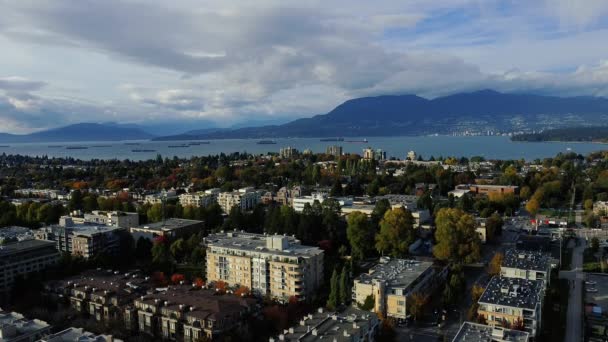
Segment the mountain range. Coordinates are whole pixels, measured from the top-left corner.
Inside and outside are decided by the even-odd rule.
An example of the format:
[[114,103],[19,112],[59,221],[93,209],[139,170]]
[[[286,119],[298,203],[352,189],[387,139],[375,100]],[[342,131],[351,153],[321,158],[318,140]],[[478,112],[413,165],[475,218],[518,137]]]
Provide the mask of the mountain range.
[[608,99],[600,97],[562,97],[525,94],[500,93],[492,90],[483,90],[474,92],[454,94],[429,100],[415,95],[390,95],[358,98],[346,101],[328,113],[295,120],[281,125],[271,125],[233,129],[196,130],[177,135],[155,138],[159,140],[177,140],[241,138],[310,137],[386,136],[441,134],[469,131],[481,132],[492,131],[512,132],[588,125],[592,122],[608,124]]
[[139,140],[150,139],[155,136],[133,125],[123,125],[112,123],[80,123],[58,128],[22,135],[4,133],[0,133],[0,142],[5,143],[36,142],[63,142],[86,141],[109,141],[132,140]]

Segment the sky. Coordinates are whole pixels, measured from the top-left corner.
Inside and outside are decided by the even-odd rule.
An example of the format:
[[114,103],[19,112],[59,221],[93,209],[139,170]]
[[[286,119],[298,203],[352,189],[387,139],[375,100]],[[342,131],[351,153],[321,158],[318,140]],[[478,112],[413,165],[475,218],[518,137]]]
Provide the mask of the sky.
[[460,92],[490,88],[505,92],[526,92],[563,96],[608,96],[608,0],[425,0],[365,1],[343,0],[308,1],[270,0],[243,1],[227,0],[77,0],[0,0],[0,132],[25,133],[80,122],[112,122],[197,128],[278,122],[325,113],[349,98],[387,94],[415,94],[429,98]]

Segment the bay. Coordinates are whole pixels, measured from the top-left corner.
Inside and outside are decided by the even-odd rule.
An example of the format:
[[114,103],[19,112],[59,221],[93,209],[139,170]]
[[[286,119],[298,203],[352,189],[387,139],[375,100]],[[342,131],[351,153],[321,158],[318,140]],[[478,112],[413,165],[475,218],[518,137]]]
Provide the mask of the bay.
[[[584,155],[591,152],[608,149],[608,145],[593,143],[544,142],[533,143],[525,142],[512,142],[508,136],[421,136],[417,137],[370,137],[366,143],[333,142],[321,141],[317,138],[275,138],[276,144],[257,144],[258,139],[241,139],[209,140],[209,144],[189,145],[190,141],[140,141],[114,142],[16,143],[0,146],[0,153],[34,156],[71,157],[84,160],[99,159],[121,159],[142,160],[155,158],[157,154],[167,157],[185,157],[213,155],[221,153],[244,152],[259,154],[265,154],[269,152],[278,152],[281,147],[291,146],[301,151],[309,149],[316,153],[325,152],[327,146],[338,145],[343,147],[344,152],[362,154],[362,150],[367,147],[386,150],[388,157],[405,158],[408,151],[414,151],[426,159],[430,157],[451,156],[461,157],[482,156],[488,159],[525,159],[529,161],[555,156],[559,152],[576,152]],[[349,138],[346,140],[362,140],[362,138]],[[144,152],[136,152],[132,150],[144,150]],[[187,147],[174,147],[181,145]]]

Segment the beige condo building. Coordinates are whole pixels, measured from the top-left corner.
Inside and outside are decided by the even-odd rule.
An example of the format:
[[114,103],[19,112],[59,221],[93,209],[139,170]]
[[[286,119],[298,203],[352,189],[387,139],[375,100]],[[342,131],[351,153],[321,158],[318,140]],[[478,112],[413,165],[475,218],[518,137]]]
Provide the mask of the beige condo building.
[[296,238],[287,236],[254,234],[234,231],[234,232],[210,234],[205,240],[207,255],[206,273],[208,282],[224,281],[231,286],[243,285],[249,288],[258,295],[268,295],[274,298],[286,300],[292,296],[301,299],[314,293],[322,283],[323,275],[323,251],[316,247],[304,246]]

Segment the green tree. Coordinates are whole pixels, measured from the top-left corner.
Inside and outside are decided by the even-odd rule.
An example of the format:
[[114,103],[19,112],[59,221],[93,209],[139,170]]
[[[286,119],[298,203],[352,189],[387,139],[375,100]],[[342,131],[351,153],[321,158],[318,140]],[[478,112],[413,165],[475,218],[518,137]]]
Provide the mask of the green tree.
[[502,218],[499,214],[495,213],[494,213],[488,218],[487,218],[485,223],[486,227],[486,239],[489,241],[493,241],[496,237],[497,236],[502,234],[502,228],[504,223]]
[[339,284],[339,302],[342,304],[347,304],[349,301],[350,294],[349,283],[349,279],[347,270],[346,266],[344,266],[340,275]]
[[590,247],[593,253],[597,253],[599,250],[600,245],[599,244],[599,239],[597,237],[593,237],[591,240],[591,242]]
[[388,199],[382,199],[378,201],[377,201],[372,212],[371,217],[372,227],[375,230],[381,220],[386,212],[387,211],[391,209],[391,207],[390,203]]
[[185,247],[185,241],[181,238],[176,240],[170,245],[170,251],[174,259],[179,262],[183,261],[185,254],[186,250]]
[[336,309],[338,305],[339,295],[339,276],[337,270],[334,268],[331,278],[330,283],[330,291],[326,305],[329,310],[334,310]]
[[407,254],[408,252],[409,245],[413,243],[415,239],[415,232],[413,226],[414,220],[411,213],[403,208],[396,208],[386,212],[380,223],[380,230],[375,238],[376,242],[375,246],[379,253],[389,255],[395,257],[401,257]]
[[71,192],[68,207],[70,211],[78,210],[82,210],[83,208],[83,198],[82,194],[80,190],[75,190]]
[[347,221],[347,238],[351,247],[351,255],[354,260],[362,260],[368,255],[370,247],[370,241],[373,231],[370,226],[366,215],[358,211],[348,214]]
[[365,299],[363,303],[357,303],[358,308],[365,311],[371,311],[375,306],[375,297],[372,295],[368,295]]
[[448,260],[456,262],[460,262],[471,263],[480,260],[480,241],[478,235],[475,230],[476,226],[476,222],[472,216],[459,209],[453,208],[443,208],[438,211],[435,221],[436,227],[435,237],[437,242],[433,249],[433,253],[435,257],[441,260]]
[[163,218],[162,205],[158,203],[155,203],[157,204],[152,205],[147,211],[146,215],[148,220],[148,222],[158,222],[162,220]]

